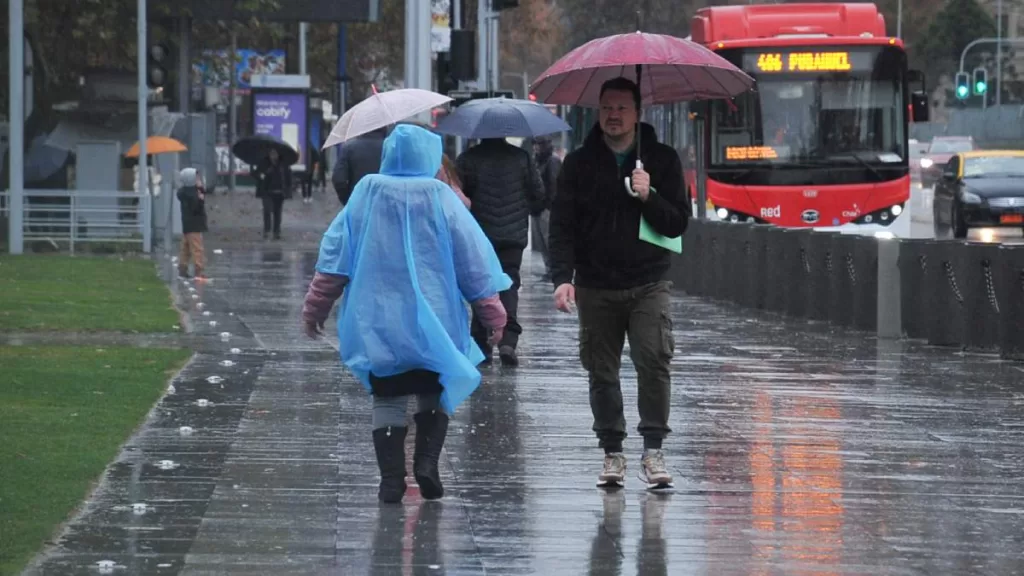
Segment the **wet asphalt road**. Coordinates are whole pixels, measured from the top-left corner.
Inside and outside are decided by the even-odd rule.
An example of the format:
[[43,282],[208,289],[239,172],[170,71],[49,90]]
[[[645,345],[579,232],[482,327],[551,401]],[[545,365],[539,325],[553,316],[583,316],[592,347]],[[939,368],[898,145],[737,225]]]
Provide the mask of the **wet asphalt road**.
[[[521,302],[523,365],[516,369],[484,368],[484,385],[455,415],[443,460],[447,498],[426,505],[412,484],[403,506],[379,506],[375,499],[377,477],[369,429],[369,397],[340,367],[332,338],[314,343],[301,336],[297,318],[315,259],[315,232],[323,220],[286,221],[286,242],[257,242],[224,226],[208,245],[212,283],[198,286],[173,281],[174,291],[193,319],[196,356],[111,468],[92,498],[32,574],[490,575],[877,574],[1024,574],[1024,366],[831,330],[680,297],[672,302],[678,351],[673,363],[672,435],[664,444],[677,487],[673,494],[648,495],[634,476],[642,443],[634,433],[626,442],[631,476],[624,491],[604,492],[593,487],[602,457],[590,430],[587,384],[576,357],[576,320],[551,312],[550,287],[537,280],[537,258],[529,258]],[[636,381],[627,353],[622,372],[629,430],[636,429]],[[329,219],[329,208],[310,212]]]

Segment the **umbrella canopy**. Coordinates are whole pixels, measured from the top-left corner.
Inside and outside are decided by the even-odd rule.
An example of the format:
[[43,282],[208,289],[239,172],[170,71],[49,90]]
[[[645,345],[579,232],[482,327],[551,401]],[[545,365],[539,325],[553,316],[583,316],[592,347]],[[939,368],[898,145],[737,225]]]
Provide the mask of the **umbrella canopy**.
[[475,139],[491,138],[520,137],[527,138],[571,130],[570,126],[557,116],[553,114],[543,105],[526,100],[499,98],[490,98],[471,101],[457,108],[437,126],[436,132]]
[[710,50],[694,42],[666,35],[636,32],[595,39],[573,50],[558,60],[533,83],[531,90],[539,100],[547,103],[599,107],[600,90],[603,83],[617,77],[625,77],[639,84],[642,102],[645,106],[691,100],[730,98],[752,88],[754,80],[741,70]]
[[277,150],[282,164],[289,167],[299,161],[299,153],[287,143],[267,134],[255,134],[238,140],[231,149],[234,155],[247,164],[254,166],[268,156],[271,149]]
[[449,102],[453,98],[426,90],[408,88],[379,93],[375,89],[373,95],[345,112],[333,128],[323,147],[325,149],[356,137],[396,123]]
[[45,181],[62,169],[67,163],[70,155],[69,151],[46,144],[48,134],[44,133],[34,137],[24,157],[24,178],[26,182],[36,183]]
[[[173,138],[161,136],[151,136],[146,139],[147,155],[152,155],[168,153],[177,153],[189,150],[183,143]],[[138,157],[140,152],[140,146],[137,141],[124,155],[129,158]]]

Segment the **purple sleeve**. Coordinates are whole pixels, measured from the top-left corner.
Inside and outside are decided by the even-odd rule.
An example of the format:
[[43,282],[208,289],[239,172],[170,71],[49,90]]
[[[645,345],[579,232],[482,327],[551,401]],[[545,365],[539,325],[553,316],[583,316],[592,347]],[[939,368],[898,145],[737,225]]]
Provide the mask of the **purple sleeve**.
[[342,295],[343,291],[349,280],[347,276],[328,274],[317,271],[307,291],[302,312],[302,317],[304,322],[320,325],[325,323],[336,300]]
[[498,294],[488,297],[480,299],[472,303],[473,309],[484,326],[491,330],[503,329],[507,321],[507,314]]

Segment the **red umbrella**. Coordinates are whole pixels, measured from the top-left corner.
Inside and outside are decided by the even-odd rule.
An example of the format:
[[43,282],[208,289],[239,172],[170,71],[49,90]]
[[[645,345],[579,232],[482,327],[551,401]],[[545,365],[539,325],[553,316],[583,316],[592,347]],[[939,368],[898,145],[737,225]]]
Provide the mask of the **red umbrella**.
[[625,77],[639,83],[643,106],[691,100],[731,98],[753,87],[754,80],[738,68],[710,50],[696,43],[672,36],[636,32],[595,39],[573,50],[554,63],[530,86],[539,101],[551,104],[575,105],[598,108],[601,85],[607,80],[618,77]]
[[[672,36],[640,32],[640,12],[637,12],[637,32],[595,39],[569,52],[541,74],[531,87],[531,92],[543,103],[575,105],[598,108],[602,83],[617,77],[627,77],[640,86],[642,105],[652,105],[691,100],[730,98],[752,88],[755,81],[736,66],[699,44]],[[636,168],[643,168],[638,141]],[[636,195],[627,176],[624,187],[632,195]]]

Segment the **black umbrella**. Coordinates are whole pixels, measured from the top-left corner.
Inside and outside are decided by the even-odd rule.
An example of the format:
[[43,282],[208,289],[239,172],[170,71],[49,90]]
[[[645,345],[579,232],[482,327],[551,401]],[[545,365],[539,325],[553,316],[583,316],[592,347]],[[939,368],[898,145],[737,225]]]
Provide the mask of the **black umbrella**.
[[286,166],[290,166],[298,162],[299,158],[298,152],[288,144],[268,134],[257,134],[242,138],[236,142],[232,148],[234,155],[247,164],[256,165],[269,155],[270,149],[276,149],[279,155],[281,163]]

